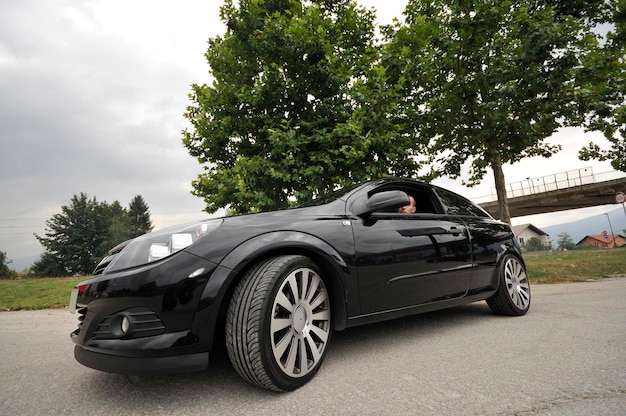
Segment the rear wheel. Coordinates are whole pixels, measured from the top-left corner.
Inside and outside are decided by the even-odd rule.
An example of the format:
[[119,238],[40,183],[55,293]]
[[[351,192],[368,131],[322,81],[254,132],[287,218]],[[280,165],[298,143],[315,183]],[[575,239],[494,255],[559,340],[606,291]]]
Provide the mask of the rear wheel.
[[237,372],[250,383],[276,391],[286,391],[293,390],[305,384],[315,376],[322,363],[331,333],[331,320],[330,299],[319,270],[308,257],[294,255],[271,258],[259,263],[246,273],[235,289],[228,311],[226,323],[226,343],[229,356]]
[[523,315],[527,312],[530,306],[531,297],[529,281],[523,263],[515,256],[509,254],[504,256],[499,267],[499,287],[497,291],[491,298],[487,299],[487,304],[493,312],[504,315],[516,316]]

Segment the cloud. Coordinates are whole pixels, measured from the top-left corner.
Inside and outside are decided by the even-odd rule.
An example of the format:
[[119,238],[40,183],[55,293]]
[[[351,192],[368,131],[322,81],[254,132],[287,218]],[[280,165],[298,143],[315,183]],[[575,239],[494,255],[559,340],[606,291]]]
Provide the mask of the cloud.
[[207,38],[223,32],[218,12],[220,2],[182,1],[63,1],[26,0],[18,2],[3,2],[0,6],[0,187],[2,194],[0,201],[0,250],[7,252],[10,259],[40,253],[41,247],[31,233],[43,234],[46,220],[70,202],[72,195],[83,192],[109,202],[116,200],[127,206],[134,195],[140,194],[147,200],[158,228],[191,216],[202,217],[203,201],[190,195],[191,182],[202,169],[181,145],[181,131],[188,126],[183,114],[186,108],[191,84],[209,82],[208,68],[204,59]]

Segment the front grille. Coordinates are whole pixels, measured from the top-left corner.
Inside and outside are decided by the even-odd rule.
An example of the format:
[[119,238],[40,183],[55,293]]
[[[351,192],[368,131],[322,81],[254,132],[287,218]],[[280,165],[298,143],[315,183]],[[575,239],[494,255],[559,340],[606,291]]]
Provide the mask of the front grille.
[[83,326],[87,312],[87,307],[77,308],[76,310],[78,322],[77,329],[70,335],[74,338],[77,337],[81,330]]
[[78,322],[78,330],[82,329],[83,323],[84,323],[87,312],[87,307],[83,307],[78,309],[77,310],[79,324]]
[[[131,339],[159,335],[165,333],[165,325],[154,311],[141,307],[128,309],[106,317],[99,323],[93,334],[93,339]],[[130,325],[128,331],[123,334],[120,324],[123,316],[129,317]]]

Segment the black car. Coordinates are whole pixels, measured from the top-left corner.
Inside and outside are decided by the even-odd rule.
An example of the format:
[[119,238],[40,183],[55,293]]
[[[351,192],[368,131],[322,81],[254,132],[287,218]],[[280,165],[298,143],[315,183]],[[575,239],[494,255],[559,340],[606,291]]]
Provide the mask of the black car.
[[94,277],[74,287],[69,308],[78,312],[79,326],[70,336],[75,344],[75,358],[82,364],[95,369],[122,374],[146,374],[203,370],[209,366],[209,354],[217,340],[225,338],[228,354],[237,372],[248,382],[276,391],[294,390],[312,379],[320,368],[333,330],[485,300],[494,313],[516,316],[526,314],[530,305],[530,288],[519,244],[508,225],[494,220],[486,212],[463,197],[438,187],[413,180],[386,178],[343,189],[306,207],[216,219],[147,234],[118,246],[95,268]]

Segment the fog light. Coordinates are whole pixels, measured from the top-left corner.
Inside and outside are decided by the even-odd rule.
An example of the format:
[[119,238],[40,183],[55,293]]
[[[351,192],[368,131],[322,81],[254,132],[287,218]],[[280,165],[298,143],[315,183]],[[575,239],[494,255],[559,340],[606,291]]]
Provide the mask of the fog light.
[[130,325],[130,321],[128,317],[127,316],[123,316],[121,323],[121,330],[125,335],[129,329]]

